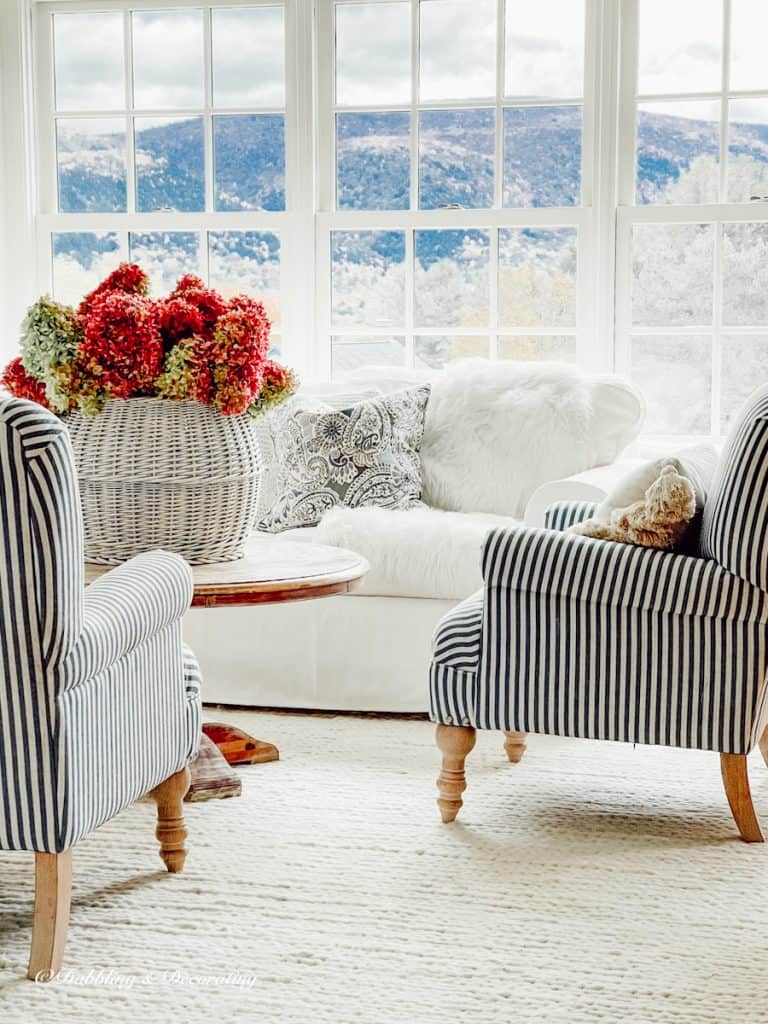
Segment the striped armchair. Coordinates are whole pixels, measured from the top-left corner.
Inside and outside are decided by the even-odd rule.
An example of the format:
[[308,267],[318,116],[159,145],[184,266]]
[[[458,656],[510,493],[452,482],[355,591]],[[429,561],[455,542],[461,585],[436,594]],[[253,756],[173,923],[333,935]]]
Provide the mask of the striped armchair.
[[4,562],[0,603],[0,849],[34,851],[36,860],[36,894],[29,977],[47,980],[60,970],[69,915],[72,847],[78,840],[147,792],[157,801],[161,855],[169,871],[181,871],[185,856],[181,802],[189,784],[188,762],[197,750],[201,726],[199,674],[193,655],[181,647],[181,619],[192,598],[191,571],[181,558],[161,551],[142,555],[109,572],[85,591],[81,510],[69,438],[65,425],[38,405],[14,399],[0,401],[0,496],[3,512],[0,534]]
[[[768,387],[762,387],[748,401],[729,438],[704,503],[696,555],[680,555],[558,532],[594,511],[590,503],[560,503],[549,510],[547,530],[522,527],[493,530],[485,541],[482,557],[484,588],[451,611],[436,628],[431,669],[431,717],[437,724],[437,742],[443,756],[438,801],[444,822],[455,819],[465,787],[464,761],[475,743],[475,728],[505,731],[507,755],[515,762],[523,755],[527,732],[703,749],[719,752],[726,794],[742,839],[762,843],[763,835],[750,798],[746,756],[763,735],[767,719],[768,667]],[[768,762],[768,743],[760,743]]]

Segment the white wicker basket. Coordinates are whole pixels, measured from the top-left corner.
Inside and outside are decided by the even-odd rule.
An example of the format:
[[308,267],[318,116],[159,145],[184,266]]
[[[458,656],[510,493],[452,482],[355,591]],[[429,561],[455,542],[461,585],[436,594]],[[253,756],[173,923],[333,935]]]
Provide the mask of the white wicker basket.
[[76,413],[67,417],[74,451],[83,508],[86,560],[115,565],[141,552],[157,548],[177,552],[193,564],[228,561],[240,558],[257,517],[261,458],[254,422],[249,416],[223,416],[215,410],[191,401],[173,402],[152,398],[107,401],[102,413],[90,418]]

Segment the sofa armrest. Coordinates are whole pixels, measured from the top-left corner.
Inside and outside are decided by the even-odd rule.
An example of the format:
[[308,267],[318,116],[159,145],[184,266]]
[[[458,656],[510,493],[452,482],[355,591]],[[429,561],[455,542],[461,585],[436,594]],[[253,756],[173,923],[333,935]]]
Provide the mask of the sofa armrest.
[[711,560],[589,538],[577,535],[522,526],[492,531],[484,543],[482,565],[486,591],[496,591],[494,600],[504,602],[506,593],[522,592],[558,595],[598,606],[632,608],[648,612],[729,620],[737,622],[768,623],[768,595]]
[[193,589],[192,570],[180,556],[162,551],[153,551],[136,556],[102,576],[87,588],[84,599],[84,615],[82,631],[62,668],[62,688],[67,689],[109,667],[151,637],[181,619],[191,604]]
[[541,527],[545,525],[546,512],[548,508],[558,502],[601,502],[617,482],[646,460],[634,458],[624,458],[607,465],[596,467],[572,476],[544,483],[533,493],[526,506],[524,521],[527,526]]

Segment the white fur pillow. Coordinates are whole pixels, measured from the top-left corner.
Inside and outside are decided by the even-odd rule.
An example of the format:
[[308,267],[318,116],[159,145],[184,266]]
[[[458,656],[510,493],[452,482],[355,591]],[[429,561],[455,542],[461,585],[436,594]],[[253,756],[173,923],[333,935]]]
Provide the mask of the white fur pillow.
[[351,378],[357,385],[375,383],[386,391],[411,386],[425,374],[433,386],[427,409],[422,447],[423,501],[432,507],[469,513],[484,512],[521,518],[531,494],[545,482],[565,478],[598,465],[611,462],[636,435],[643,419],[643,404],[636,391],[615,378],[589,376],[573,365],[560,362],[524,362],[469,359],[452,364],[442,372],[371,367],[355,371]]

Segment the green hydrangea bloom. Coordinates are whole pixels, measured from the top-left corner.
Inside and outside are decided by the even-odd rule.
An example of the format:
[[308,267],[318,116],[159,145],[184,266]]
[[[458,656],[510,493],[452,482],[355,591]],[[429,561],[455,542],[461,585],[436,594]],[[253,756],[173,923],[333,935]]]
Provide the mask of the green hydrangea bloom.
[[20,342],[22,362],[27,372],[45,385],[47,398],[53,409],[60,412],[67,408],[68,402],[66,395],[62,391],[56,370],[72,361],[82,337],[73,308],[55,301],[45,295],[30,307],[22,324]]
[[192,368],[194,338],[185,339],[171,348],[165,358],[163,370],[156,383],[158,397],[170,400],[180,401],[189,397]]

